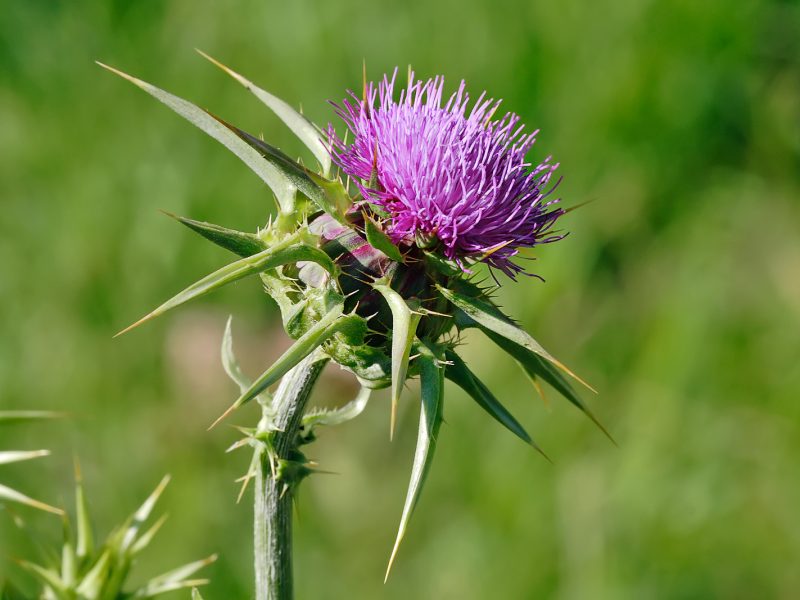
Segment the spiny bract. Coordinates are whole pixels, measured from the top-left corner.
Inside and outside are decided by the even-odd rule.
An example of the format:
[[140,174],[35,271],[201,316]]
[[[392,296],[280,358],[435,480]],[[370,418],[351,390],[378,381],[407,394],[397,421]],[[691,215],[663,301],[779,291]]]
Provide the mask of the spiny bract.
[[[208,58],[252,92],[292,129],[319,162],[319,171],[309,169],[271,145],[180,98],[110,67],[105,67],[138,86],[231,150],[273,190],[278,204],[277,216],[254,234],[180,217],[179,222],[241,257],[177,294],[130,328],[186,302],[248,275],[259,275],[266,291],[280,307],[286,332],[297,341],[254,382],[243,376],[231,354],[229,329],[223,349],[227,372],[239,383],[242,393],[220,419],[255,397],[264,405],[264,418],[256,430],[246,430],[244,442],[256,447],[254,460],[269,450],[270,398],[267,389],[311,353],[318,352],[354,373],[366,392],[327,421],[334,423],[355,416],[363,409],[369,390],[391,386],[391,431],[399,397],[406,378],[419,375],[421,383],[420,428],[412,475],[392,559],[402,538],[430,466],[442,417],[444,377],[458,385],[487,413],[527,443],[538,449],[529,434],[455,352],[461,330],[475,327],[515,359],[537,387],[544,380],[596,421],[564,375],[575,376],[493,303],[488,290],[474,283],[469,267],[481,261],[512,275],[522,270],[511,261],[521,247],[556,239],[547,232],[563,211],[548,206],[545,189],[555,166],[547,161],[530,170],[524,158],[536,134],[523,135],[514,114],[491,121],[498,103],[480,98],[466,117],[468,100],[463,83],[446,104],[441,106],[442,78],[422,83],[412,78],[397,103],[392,97],[394,79],[384,79],[378,89],[364,82],[364,99],[353,96],[337,109],[354,135],[351,143],[318,128],[289,105],[213,59]],[[293,484],[311,471],[301,453],[295,465],[275,465],[274,476],[294,472]],[[306,416],[308,427],[326,422],[325,414]],[[334,163],[344,172],[347,182],[331,170]]]

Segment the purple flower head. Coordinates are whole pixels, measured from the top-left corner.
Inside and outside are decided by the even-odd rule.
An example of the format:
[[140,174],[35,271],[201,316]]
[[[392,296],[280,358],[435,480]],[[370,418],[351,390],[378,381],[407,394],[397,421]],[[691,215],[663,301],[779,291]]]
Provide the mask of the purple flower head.
[[463,80],[455,93],[443,103],[443,77],[423,81],[415,80],[412,72],[407,86],[394,100],[396,69],[390,80],[386,75],[377,86],[370,83],[365,89],[365,101],[351,91],[342,104],[334,106],[353,136],[349,144],[337,136],[330,125],[331,157],[357,185],[365,201],[377,206],[389,215],[384,225],[395,243],[425,245],[438,243],[442,254],[464,267],[470,260],[481,260],[512,277],[525,270],[511,261],[521,248],[556,240],[564,236],[547,234],[563,210],[550,207],[559,200],[545,200],[555,187],[545,190],[557,166],[548,158],[533,169],[524,157],[535,141],[536,131],[526,134],[517,114],[509,113],[497,120],[491,120],[501,103],[482,94],[468,111],[469,98]]

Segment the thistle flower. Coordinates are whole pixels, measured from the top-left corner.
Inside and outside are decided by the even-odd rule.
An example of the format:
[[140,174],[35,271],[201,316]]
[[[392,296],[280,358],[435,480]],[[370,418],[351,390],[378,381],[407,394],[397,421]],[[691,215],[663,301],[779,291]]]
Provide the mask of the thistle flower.
[[465,82],[443,103],[444,78],[440,77],[423,81],[415,79],[413,72],[409,71],[408,83],[395,101],[396,69],[391,78],[385,76],[377,87],[371,83],[365,87],[363,100],[352,93],[335,109],[354,137],[349,145],[329,127],[333,159],[356,184],[365,202],[372,203],[387,213],[388,233],[394,242],[401,245],[417,244],[428,247],[440,242],[444,256],[461,264],[464,259],[482,260],[512,276],[523,269],[510,260],[522,248],[556,240],[563,236],[546,234],[564,210],[549,208],[558,200],[544,201],[553,189],[545,191],[557,165],[546,159],[532,170],[524,158],[534,143],[537,132],[525,134],[517,115],[508,112],[498,120],[491,120],[501,103],[481,95],[470,110]]
[[[562,212],[545,199],[555,165],[547,161],[530,169],[524,158],[536,134],[524,134],[513,113],[492,121],[498,103],[481,96],[470,111],[464,85],[442,106],[443,79],[418,82],[412,77],[396,102],[393,98],[394,76],[375,86],[364,82],[365,99],[352,96],[336,109],[355,137],[349,145],[329,128],[325,133],[290,106],[232,70],[206,57],[241,83],[287,124],[319,161],[319,171],[311,170],[266,142],[157,87],[106,66],[150,94],[232,151],[274,191],[279,214],[253,234],[176,216],[186,226],[241,257],[180,292],[123,332],[186,302],[249,275],[259,275],[266,291],[280,307],[285,329],[296,342],[254,381],[243,374],[232,355],[229,328],[223,346],[224,368],[240,387],[241,394],[217,422],[254,398],[262,405],[262,418],[257,427],[241,430],[246,437],[232,447],[252,446],[255,452],[244,483],[255,474],[282,484],[279,495],[290,493],[314,468],[298,449],[313,439],[313,427],[353,418],[362,411],[371,390],[391,386],[390,433],[394,428],[395,412],[406,378],[419,376],[421,384],[420,428],[411,479],[390,564],[401,541],[431,465],[443,413],[444,379],[452,380],[495,420],[538,451],[532,437],[456,353],[462,330],[475,328],[510,355],[536,385],[546,382],[597,422],[567,378],[578,378],[492,302],[493,289],[479,285],[469,267],[481,261],[512,276],[522,270],[512,260],[522,248],[558,239],[549,230]],[[316,413],[287,420],[287,397],[269,395],[270,386],[308,366],[313,358],[337,363],[357,376],[363,391],[353,403],[330,415]],[[335,162],[347,181],[330,173]],[[257,497],[256,510],[270,503]]]

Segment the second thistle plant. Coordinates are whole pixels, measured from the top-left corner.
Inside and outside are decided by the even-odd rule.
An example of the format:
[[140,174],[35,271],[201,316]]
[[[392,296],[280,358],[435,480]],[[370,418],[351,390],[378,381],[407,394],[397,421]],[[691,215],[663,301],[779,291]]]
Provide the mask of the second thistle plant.
[[41,600],[96,600],[149,599],[177,590],[207,584],[206,579],[192,579],[193,575],[216,560],[215,556],[192,562],[151,578],[134,589],[127,589],[131,570],[140,554],[149,547],[165,521],[164,516],[148,527],[144,527],[170,479],[164,478],[140,507],[108,536],[103,543],[97,545],[92,528],[88,505],[79,470],[76,465],[75,504],[75,521],[64,516],[64,540],[59,552],[46,553],[41,563],[23,560],[18,563],[36,578],[42,586]]
[[[511,112],[495,119],[500,103],[482,96],[472,104],[463,82],[450,98],[443,97],[443,78],[419,81],[410,70],[407,84],[397,93],[396,73],[374,85],[365,80],[361,95],[352,94],[334,107],[348,129],[348,136],[338,136],[332,125],[322,131],[284,102],[218,62],[209,59],[253,93],[290,127],[316,158],[319,169],[310,169],[266,142],[176,96],[112,68],[105,67],[132,82],[231,150],[272,189],[277,200],[277,216],[253,234],[177,216],[179,222],[240,257],[183,290],[133,326],[246,276],[257,275],[281,311],[284,328],[295,343],[255,380],[246,379],[233,358],[228,328],[222,355],[227,370],[242,392],[216,422],[255,398],[263,405],[263,421],[240,442],[256,449],[246,481],[265,464],[281,498],[312,470],[299,448],[313,438],[313,425],[350,418],[361,412],[370,390],[391,387],[390,433],[395,430],[396,408],[407,378],[420,377],[421,393],[419,433],[410,482],[389,567],[393,561],[431,466],[443,415],[444,379],[452,380],[495,420],[539,451],[531,436],[457,353],[463,331],[476,328],[515,360],[537,387],[545,381],[597,423],[569,380],[581,381],[493,303],[494,286],[481,285],[475,274],[480,264],[513,278],[527,272],[519,265],[520,251],[563,237],[552,228],[565,212],[553,198],[551,179],[558,165],[548,159],[532,168],[525,158],[535,139]],[[354,402],[335,414],[302,414],[307,393],[320,369],[329,360],[354,373],[364,391]],[[269,396],[268,388],[296,371],[296,386],[285,378],[278,395]],[[293,398],[299,414],[286,421],[287,398]],[[290,592],[259,597],[289,596]]]

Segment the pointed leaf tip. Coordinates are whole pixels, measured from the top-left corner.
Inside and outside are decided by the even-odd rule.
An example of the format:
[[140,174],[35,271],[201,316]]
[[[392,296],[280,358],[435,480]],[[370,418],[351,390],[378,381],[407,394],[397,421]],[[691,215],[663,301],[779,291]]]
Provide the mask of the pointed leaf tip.
[[47,504],[29,497],[15,490],[1,484],[0,485],[0,500],[4,500],[21,504],[47,512],[61,516],[65,516],[65,512],[61,509]]
[[423,348],[419,358],[420,364],[421,396],[420,423],[417,443],[409,486],[397,535],[389,561],[384,581],[388,580],[389,575],[412,514],[420,496],[424,484],[431,467],[439,431],[443,418],[443,369],[437,365],[434,356],[427,348]]
[[405,259],[398,247],[394,244],[386,233],[382,231],[376,222],[369,216],[365,214],[364,221],[365,234],[368,242],[371,246],[384,254],[389,258],[397,262],[405,262]]
[[257,396],[278,380],[301,361],[338,331],[342,323],[339,319],[343,311],[343,304],[337,304],[303,335],[280,357],[218,418],[211,425],[208,430],[212,429],[239,407]]
[[542,357],[566,373],[593,392],[597,393],[595,389],[552,355],[527,332],[518,326],[488,299],[477,297],[457,291],[445,288],[437,284],[437,288],[444,297],[453,304],[484,331],[500,336]]
[[159,211],[173,219],[215,244],[244,258],[258,253],[268,248],[266,243],[256,235],[231,229],[217,225],[180,216],[162,209]]
[[237,260],[217,270],[189,286],[179,293],[133,324],[118,333],[117,337],[185,303],[205,295],[219,288],[254,274],[273,269],[286,264],[302,261],[311,261],[317,263],[331,273],[335,272],[337,267],[326,253],[315,247],[306,244],[301,241],[301,233],[296,233],[256,254]]
[[376,284],[372,286],[383,296],[390,308],[393,320],[392,331],[392,368],[390,435],[391,440],[395,431],[397,410],[401,393],[405,382],[410,356],[410,352],[421,317],[419,313],[413,312],[407,301],[398,293],[389,286],[384,284]]
[[165,105],[180,116],[222,144],[243,162],[263,181],[272,189],[282,210],[288,213],[293,211],[295,188],[274,165],[267,161],[254,149],[208,113],[192,103],[112,67],[96,61],[98,65],[132,83]]
[[452,350],[447,350],[445,357],[449,363],[445,369],[445,377],[449,379],[464,390],[476,403],[498,422],[542,455],[546,460],[552,464],[552,460],[536,443],[524,428],[516,419],[494,395],[489,389],[467,366],[463,359]]
[[320,129],[302,114],[294,109],[285,101],[262,89],[235,71],[200,50],[196,49],[199,54],[244,86],[284,122],[284,123],[311,152],[320,164],[324,176],[328,175],[331,165],[331,157],[320,133]]

